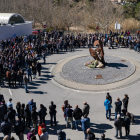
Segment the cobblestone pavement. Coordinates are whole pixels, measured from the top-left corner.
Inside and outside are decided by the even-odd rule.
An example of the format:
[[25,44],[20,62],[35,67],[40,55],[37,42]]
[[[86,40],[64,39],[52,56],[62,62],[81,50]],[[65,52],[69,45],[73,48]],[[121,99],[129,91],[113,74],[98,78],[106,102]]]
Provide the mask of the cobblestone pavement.
[[[101,68],[89,68],[84,65],[86,64],[84,63],[89,62],[94,59],[90,56],[85,56],[87,57],[80,57],[72,60],[66,63],[63,67],[62,71],[61,76],[65,79],[76,82],[86,84],[92,84],[96,85],[107,84],[119,81],[124,79],[128,77],[132,74],[133,74],[135,70],[135,66],[129,61],[125,59],[125,62],[120,60],[124,60],[123,58],[111,56],[105,56],[105,59],[107,63],[107,67],[106,65],[103,69]],[[102,79],[95,79],[96,75],[102,75]]]

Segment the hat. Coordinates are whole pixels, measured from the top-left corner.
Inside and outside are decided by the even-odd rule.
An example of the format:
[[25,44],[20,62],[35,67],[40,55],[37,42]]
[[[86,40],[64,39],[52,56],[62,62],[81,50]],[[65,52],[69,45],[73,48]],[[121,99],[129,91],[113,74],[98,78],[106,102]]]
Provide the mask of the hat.
[[31,132],[34,132],[35,130],[35,128],[31,128]]
[[61,133],[63,131],[61,130],[57,130],[57,134]]

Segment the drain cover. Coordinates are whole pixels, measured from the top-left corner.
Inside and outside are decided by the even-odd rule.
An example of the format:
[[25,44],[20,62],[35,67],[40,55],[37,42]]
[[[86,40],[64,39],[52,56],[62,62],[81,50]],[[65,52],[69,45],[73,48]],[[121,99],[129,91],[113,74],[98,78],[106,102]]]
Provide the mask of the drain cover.
[[102,75],[97,75],[96,74],[95,79],[102,79]]
[[126,62],[126,60],[121,60],[122,62]]

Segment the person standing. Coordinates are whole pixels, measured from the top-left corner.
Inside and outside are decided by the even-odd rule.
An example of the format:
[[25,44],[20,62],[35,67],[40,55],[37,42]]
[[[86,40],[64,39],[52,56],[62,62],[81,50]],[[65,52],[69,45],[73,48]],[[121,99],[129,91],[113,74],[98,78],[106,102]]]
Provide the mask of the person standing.
[[36,108],[34,106],[32,109],[31,115],[33,126],[37,132],[37,128],[38,118],[38,112],[36,112]]
[[111,120],[110,115],[111,117],[111,105],[109,100],[109,96],[106,96],[106,101],[105,99],[104,104],[106,111],[106,119],[108,119],[108,113],[109,115],[109,120]]
[[92,132],[91,131],[89,127],[87,130],[87,140],[95,140],[95,134]]
[[28,80],[31,81],[29,79],[31,79],[32,82],[32,78],[31,69],[29,65],[26,70],[28,76]]
[[7,108],[12,107],[13,110],[12,97],[11,99],[10,97],[9,102],[7,102],[6,106],[7,104]]
[[124,119],[124,123],[126,135],[126,139],[129,135],[130,131],[130,122],[129,113],[127,111],[126,116]]
[[23,79],[22,73],[19,71],[18,70],[17,76],[17,80],[19,84],[19,87],[22,87],[22,83]]
[[117,118],[114,123],[116,131],[115,139],[116,138],[118,138],[118,130],[120,134],[120,138],[122,138],[122,126],[124,126],[124,121],[121,117],[119,113],[117,116]]
[[45,108],[43,104],[40,104],[40,108],[38,112],[39,114],[41,124],[43,122],[45,125],[45,116],[47,115],[46,110],[47,112],[46,106]]
[[117,118],[117,114],[120,114],[121,117],[121,111],[122,101],[121,103],[120,98],[117,98],[117,102],[115,102],[115,120]]
[[86,140],[87,137],[87,131],[86,131],[89,127],[90,129],[90,120],[85,113],[84,117],[85,118],[81,120],[82,125],[82,129],[84,133],[85,137]]
[[32,67],[33,79],[37,78],[36,77],[36,67],[34,63],[32,63]]
[[77,106],[79,105],[76,105],[74,111],[73,112],[73,116],[75,120],[75,125],[77,132],[78,130],[78,124],[81,124],[82,110]]
[[66,109],[66,115],[67,119],[66,124],[66,128],[68,128],[68,124],[69,120],[71,124],[71,129],[73,129],[73,113],[72,115],[73,111],[70,106],[70,104]]
[[82,112],[84,117],[85,114],[88,116],[90,108],[90,107],[87,103],[87,102],[82,103],[84,104]]
[[58,140],[66,140],[66,133],[61,130],[57,130],[58,138]]
[[29,92],[27,89],[28,78],[26,77],[26,73],[24,73],[23,82],[24,82],[25,90],[26,93],[30,93]]
[[29,109],[29,104],[27,104],[25,110],[24,108],[24,113],[26,120],[26,127],[30,128],[31,117],[31,113]]
[[49,138],[48,132],[46,132],[46,128],[42,128],[42,133],[40,137],[40,140],[48,140]]
[[44,65],[46,62],[46,58],[45,60],[46,54],[45,56],[45,51],[43,51],[42,56],[44,61]]
[[1,130],[3,134],[3,136],[4,138],[7,134],[10,138],[11,136],[11,123],[9,122],[7,117],[5,118],[3,123],[1,123]]
[[7,114],[8,119],[10,120],[11,126],[11,133],[13,130],[12,129],[12,125],[15,126],[15,116],[16,112],[13,108],[12,110],[12,107],[10,107],[8,108],[9,112]]
[[21,119],[20,115],[21,113],[20,114],[21,109],[21,105],[19,101],[18,103],[17,101],[16,110],[17,108],[18,118]]
[[125,94],[124,97],[123,101],[122,99],[123,104],[123,108],[125,111],[126,113],[127,111],[127,110],[129,98],[127,94]]
[[21,106],[20,113],[21,119],[24,123],[25,125],[25,115],[24,111],[25,107],[25,104],[22,104]]
[[40,64],[38,60],[37,62],[37,69],[39,77],[41,74],[41,62]]
[[57,125],[56,120],[56,115],[57,111],[56,110],[56,105],[52,102],[54,101],[51,101],[51,105],[49,107],[50,121],[50,125],[52,126],[53,121],[52,123],[54,117],[54,121],[55,127]]
[[9,87],[11,86],[11,75],[9,67],[8,70],[6,73],[6,78],[8,79]]
[[25,124],[21,121],[20,120],[18,117],[17,122],[15,125],[15,132],[16,134],[19,138],[19,140],[24,140],[24,134],[23,136],[25,128]]

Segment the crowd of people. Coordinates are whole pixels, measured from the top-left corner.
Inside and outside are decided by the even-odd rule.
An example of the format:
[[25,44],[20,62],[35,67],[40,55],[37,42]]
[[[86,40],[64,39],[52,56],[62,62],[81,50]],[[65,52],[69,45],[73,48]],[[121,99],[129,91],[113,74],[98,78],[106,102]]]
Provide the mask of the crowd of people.
[[[78,48],[83,47],[94,47],[93,45],[95,40],[100,39],[103,41],[104,46],[108,46],[110,48],[118,47],[121,45],[127,47],[134,48],[135,51],[139,51],[140,44],[140,40],[136,37],[131,37],[129,30],[120,34],[110,32],[110,34],[98,34],[100,33],[80,35],[80,33],[76,36],[73,34],[69,34],[65,35],[61,34],[57,31],[54,30],[50,32],[42,32],[37,35],[32,35],[21,37],[17,37],[13,40],[2,40],[0,43],[0,86],[3,87],[7,82],[9,87],[16,87],[20,88],[24,85],[26,94],[28,91],[28,82],[32,82],[32,80],[37,78],[36,76],[37,72],[40,77],[42,67],[40,62],[38,60],[43,57],[43,62],[46,63],[46,55],[50,55],[54,53],[59,53],[62,51],[66,52],[69,51],[74,51]],[[50,135],[46,131],[46,125],[45,118],[47,114],[47,108],[42,104],[40,104],[40,109],[36,112],[36,105],[33,100],[33,99],[25,105],[24,102],[22,105],[19,101],[16,105],[16,110],[14,109],[11,97],[6,104],[4,98],[1,98],[0,105],[0,112],[1,130],[4,136],[4,140],[14,140],[14,137],[11,137],[11,132],[15,132],[20,140],[24,140],[24,133],[26,128],[30,128],[30,132],[26,135],[28,140],[35,140],[37,139],[35,134],[38,133],[39,140],[48,140]],[[78,132],[80,124],[85,136],[85,139],[89,140],[93,140],[96,138],[94,133],[90,130],[90,119],[88,116],[90,112],[90,106],[85,101],[84,103],[83,110],[80,109],[77,104],[73,110],[67,100],[63,104],[62,109],[66,123],[66,129],[71,123],[71,129],[75,128]],[[115,120],[114,124],[116,129],[116,133],[115,138],[118,138],[118,131],[120,131],[120,137],[122,137],[122,127],[125,127],[126,133],[126,137],[130,136],[129,135],[130,129],[130,122],[134,123],[134,115],[128,112],[128,102],[129,98],[126,94],[122,102],[118,97],[115,103]],[[50,126],[57,125],[56,118],[56,106],[52,100],[49,107],[50,121]],[[104,103],[106,111],[106,118],[111,120],[112,99],[108,92],[106,99]],[[57,130],[58,138],[60,140],[66,140],[66,133],[61,130]],[[101,140],[105,140],[105,134],[101,134]],[[76,121],[73,124],[73,118]],[[123,109],[121,109],[122,103],[123,105]],[[124,118],[121,118],[123,114]],[[39,121],[37,120],[39,116]],[[17,117],[15,117],[17,113]]]
[[[31,131],[27,134],[27,139],[30,140],[37,140],[37,138],[36,134],[38,134],[38,138],[41,140],[47,140],[49,139],[49,135],[47,131],[46,130],[47,127],[45,118],[47,114],[47,108],[42,104],[40,104],[40,107],[38,111],[37,110],[36,104],[32,98],[26,105],[19,102],[18,101],[14,110],[14,108],[11,97],[7,103],[6,104],[3,95],[0,95],[0,121],[1,125],[0,127],[3,134],[4,139],[2,140],[14,140],[14,137],[11,137],[11,133],[14,131],[19,138],[19,140],[24,140],[24,133],[26,128],[27,128]],[[80,125],[85,137],[84,139],[89,140],[95,140],[96,138],[95,134],[91,131],[90,124],[90,118],[88,117],[90,112],[90,105],[86,102],[83,103],[83,109],[80,109],[78,105],[75,105],[75,109],[69,104],[68,100],[64,100],[64,105],[62,105],[62,109],[67,129],[69,126],[69,122],[71,125],[71,129],[74,129],[78,131],[80,130]],[[134,121],[134,116],[133,114],[128,112],[128,106],[129,98],[127,94],[125,94],[123,99],[121,102],[120,98],[117,98],[117,101],[113,104],[115,104],[115,113],[114,124],[116,131],[115,139],[116,138],[118,138],[118,132],[119,130],[120,138],[122,138],[122,127],[125,127],[125,131],[126,133],[125,138],[128,138],[130,133],[130,124],[135,122]],[[49,107],[50,122],[50,126],[57,126],[56,115],[57,113],[56,106],[52,100]],[[106,111],[106,119],[113,120],[113,118],[111,119],[112,98],[108,92],[107,94],[105,102],[104,100],[104,104]],[[61,130],[57,130],[58,138],[58,140],[66,140],[66,134],[65,132]],[[100,140],[105,140],[105,134],[102,134]]]
[[121,46],[125,46],[126,48],[130,47],[131,49],[134,48],[134,50],[139,52],[140,42],[139,38],[133,37],[132,38],[129,31],[123,32],[121,34],[115,33],[110,31],[110,34],[104,34],[100,33],[90,34],[81,35],[80,32],[76,37],[73,33],[65,35],[64,35],[58,31],[52,30],[54,31],[48,32],[41,32],[37,35],[32,35],[21,37],[16,37],[16,38],[12,40],[8,39],[6,40],[2,40],[0,43],[0,85],[2,88],[6,80],[7,83],[8,81],[8,86],[11,87],[17,87],[17,81],[18,83],[18,87],[22,87],[22,86],[24,82],[25,87],[25,91],[28,92],[27,87],[27,83],[29,82],[29,78],[31,82],[32,80],[32,75],[34,80],[36,77],[37,71],[40,77],[41,71],[41,65],[38,60],[41,56],[42,57],[45,64],[46,60],[46,55],[50,55],[54,53],[60,53],[60,51],[64,51],[65,52],[69,51],[73,51],[77,48],[89,46],[87,47],[93,47],[94,42],[98,39],[102,40],[104,46],[108,46],[108,48],[112,48]]

